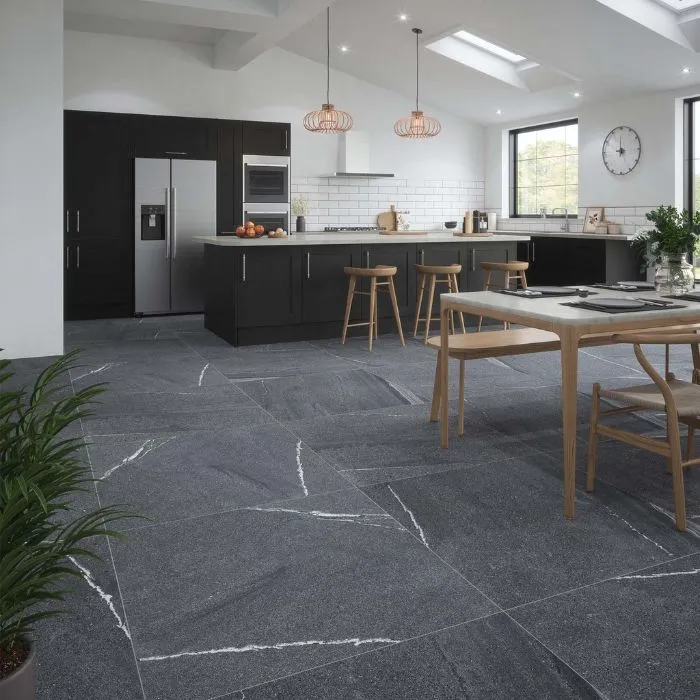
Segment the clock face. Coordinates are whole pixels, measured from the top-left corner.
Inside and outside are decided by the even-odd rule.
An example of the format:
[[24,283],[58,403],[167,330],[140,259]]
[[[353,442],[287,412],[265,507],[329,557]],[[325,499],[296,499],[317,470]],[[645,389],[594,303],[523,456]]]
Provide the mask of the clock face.
[[612,130],[605,139],[602,151],[603,160],[608,170],[614,175],[625,175],[632,171],[639,162],[641,154],[641,141],[636,131],[628,126],[619,126]]

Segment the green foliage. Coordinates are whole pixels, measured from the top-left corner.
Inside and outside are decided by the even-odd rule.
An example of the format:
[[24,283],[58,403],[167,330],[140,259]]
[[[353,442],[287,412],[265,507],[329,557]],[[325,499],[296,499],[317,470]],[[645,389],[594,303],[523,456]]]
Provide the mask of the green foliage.
[[664,256],[674,259],[679,258],[683,253],[691,256],[700,237],[700,212],[696,211],[692,217],[686,208],[681,213],[674,206],[662,206],[646,214],[646,218],[656,227],[638,233],[633,240],[632,244],[650,267],[659,264]]
[[75,352],[58,359],[39,375],[31,392],[26,389],[6,390],[7,383],[12,376],[9,360],[0,360],[0,648],[8,649],[18,637],[26,637],[38,620],[61,612],[58,605],[68,592],[59,585],[66,577],[81,575],[67,560],[68,556],[96,556],[83,546],[89,538],[100,535],[119,536],[107,525],[130,514],[113,506],[102,507],[80,516],[71,514],[72,496],[90,489],[93,479],[77,453],[85,445],[82,438],[63,437],[66,427],[91,414],[89,407],[104,390],[99,384],[74,392],[59,383],[75,365]]

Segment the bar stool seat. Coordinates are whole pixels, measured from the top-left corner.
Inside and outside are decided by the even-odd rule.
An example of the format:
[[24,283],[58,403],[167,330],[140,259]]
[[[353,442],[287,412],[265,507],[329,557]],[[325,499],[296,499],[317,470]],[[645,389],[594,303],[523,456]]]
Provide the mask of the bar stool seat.
[[[430,325],[432,321],[439,321],[439,316],[433,319],[432,312],[436,284],[446,284],[448,292],[459,292],[457,276],[462,270],[462,266],[458,264],[444,265],[434,265],[416,264],[415,267],[418,274],[418,291],[413,336],[417,336],[420,321],[425,321],[424,343],[427,344],[430,331]],[[420,316],[426,283],[429,279],[429,286],[428,300],[425,318]],[[455,333],[454,313],[450,315],[451,332]],[[459,313],[462,332],[466,333],[463,314]],[[438,277],[444,275],[443,279]]]
[[[384,291],[390,295],[393,313],[402,346],[405,344],[393,278],[398,272],[397,267],[393,266],[378,265],[373,268],[345,267],[344,272],[349,279],[348,294],[341,342],[345,345],[348,327],[369,326],[369,351],[372,352],[373,338],[378,336],[377,290]],[[370,296],[369,322],[349,323],[352,304],[355,295]],[[356,287],[358,278],[368,278],[370,282],[370,292],[356,291]],[[386,281],[377,281],[381,279]]]
[[[497,262],[484,261],[480,263],[481,269],[486,273],[483,290],[487,291],[497,286],[491,281],[493,273],[504,272],[504,283],[501,289],[511,289],[514,281],[516,290],[519,282],[521,289],[527,289],[526,271],[529,267],[529,262],[525,261]],[[483,317],[479,316],[479,320],[477,330],[481,331]],[[504,329],[509,330],[509,322],[504,322]]]

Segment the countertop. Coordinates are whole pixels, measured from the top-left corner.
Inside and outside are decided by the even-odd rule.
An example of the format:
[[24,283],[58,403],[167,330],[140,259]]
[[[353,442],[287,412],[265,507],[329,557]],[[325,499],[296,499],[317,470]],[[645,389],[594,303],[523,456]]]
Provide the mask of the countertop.
[[505,230],[503,231],[497,231],[497,236],[502,234],[508,236],[519,235],[529,237],[535,236],[540,237],[549,237],[572,238],[586,239],[615,240],[630,241],[635,238],[635,234],[603,234],[576,232],[554,231],[538,231],[534,230],[528,231],[511,231]]
[[447,232],[429,232],[419,235],[382,235],[377,233],[347,232],[340,233],[310,233],[294,234],[285,238],[269,238],[265,236],[257,239],[243,239],[233,236],[200,236],[195,239],[203,243],[220,246],[247,247],[287,246],[375,244],[440,243],[458,243],[477,242],[481,243],[496,242],[512,242],[529,240],[529,234],[512,235],[506,232],[495,235],[466,237],[456,236]]

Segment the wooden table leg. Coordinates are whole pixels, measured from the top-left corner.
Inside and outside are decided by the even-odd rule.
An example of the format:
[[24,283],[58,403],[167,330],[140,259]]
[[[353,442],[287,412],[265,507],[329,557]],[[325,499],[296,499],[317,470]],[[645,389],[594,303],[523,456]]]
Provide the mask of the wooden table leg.
[[561,393],[563,420],[564,502],[564,513],[566,518],[571,519],[575,516],[576,461],[577,413],[577,379],[578,345],[579,337],[575,330],[566,328],[560,331],[562,382]]
[[441,365],[440,370],[440,386],[441,390],[440,401],[440,425],[441,447],[447,448],[449,444],[449,428],[448,424],[449,402],[449,390],[448,369],[449,365],[448,344],[448,335],[450,312],[449,306],[441,301],[440,308],[440,324],[441,342],[440,361]]

